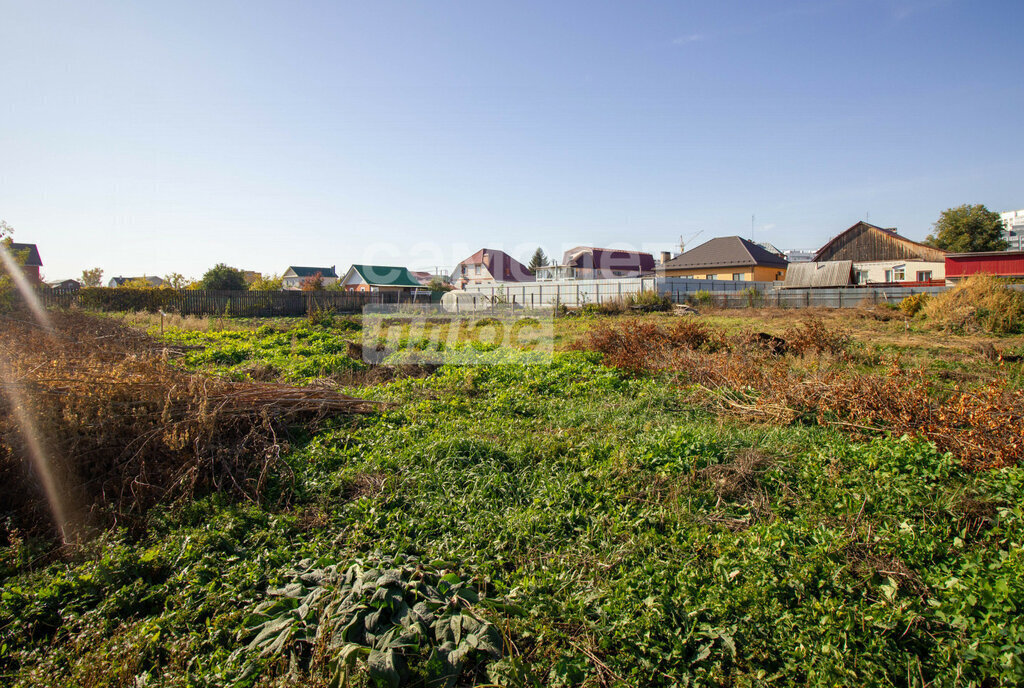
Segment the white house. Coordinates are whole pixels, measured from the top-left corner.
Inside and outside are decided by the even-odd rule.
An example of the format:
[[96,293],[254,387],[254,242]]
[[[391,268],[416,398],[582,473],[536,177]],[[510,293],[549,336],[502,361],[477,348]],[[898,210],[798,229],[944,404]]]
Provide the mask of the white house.
[[322,276],[323,287],[337,282],[339,278],[336,272],[335,266],[328,267],[315,267],[289,266],[282,276],[282,288],[286,290],[300,290],[303,281],[314,276],[318,273]]

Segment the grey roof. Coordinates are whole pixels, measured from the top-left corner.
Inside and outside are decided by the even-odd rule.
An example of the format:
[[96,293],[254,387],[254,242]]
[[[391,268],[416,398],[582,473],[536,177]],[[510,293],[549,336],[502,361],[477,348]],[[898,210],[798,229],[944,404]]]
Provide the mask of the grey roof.
[[769,242],[753,241],[753,243],[763,248],[769,252],[775,254],[779,256],[785,257],[785,253]]
[[853,260],[841,260],[839,261],[803,262],[790,264],[782,288],[831,287],[848,286],[852,281]]
[[26,266],[42,266],[41,259],[36,244],[15,243],[11,243],[10,246],[11,251],[17,253],[24,251],[28,251],[24,264]]
[[318,273],[325,278],[337,278],[338,276],[334,266],[328,267],[313,267],[289,266],[286,272],[291,269],[297,277],[311,277]]
[[714,267],[735,267],[760,266],[786,268],[789,264],[784,258],[772,253],[755,243],[738,236],[714,238],[676,257],[664,264],[664,269],[680,269]]

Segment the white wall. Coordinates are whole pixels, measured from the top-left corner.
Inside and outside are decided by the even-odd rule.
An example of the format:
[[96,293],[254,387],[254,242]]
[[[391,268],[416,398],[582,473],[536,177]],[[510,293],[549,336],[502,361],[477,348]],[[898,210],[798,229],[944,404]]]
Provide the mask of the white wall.
[[[886,271],[901,267],[904,268],[905,275],[903,281],[917,281],[917,271],[931,271],[932,279],[941,280],[945,279],[945,262],[937,262],[906,260],[888,261],[854,262],[853,267],[854,271],[864,271],[868,273],[867,281],[873,283],[881,283],[886,282]],[[862,279],[859,283],[863,283]]]

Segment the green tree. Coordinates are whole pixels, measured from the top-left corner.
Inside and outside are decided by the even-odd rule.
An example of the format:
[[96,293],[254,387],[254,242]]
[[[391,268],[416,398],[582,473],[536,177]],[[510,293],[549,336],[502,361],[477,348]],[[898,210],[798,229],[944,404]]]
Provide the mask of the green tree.
[[81,276],[80,280],[85,287],[98,287],[102,285],[103,271],[100,267],[83,270]]
[[212,268],[208,270],[200,281],[203,289],[212,290],[246,290],[247,286],[245,280],[243,271],[229,266],[223,263],[219,263]]
[[262,274],[249,284],[249,290],[256,291],[277,291],[282,289],[283,283],[282,276],[275,274],[264,276]]
[[187,288],[191,284],[193,280],[185,277],[181,274],[176,272],[168,273],[164,278],[165,286],[175,289],[182,289]]
[[1005,250],[1009,245],[1002,236],[1003,226],[998,213],[989,210],[983,205],[965,205],[942,211],[939,219],[934,226],[935,231],[926,238],[925,243],[934,247],[956,253],[960,253]]
[[432,292],[445,292],[453,290],[453,286],[439,276],[435,276],[430,281],[426,287]]
[[152,283],[143,276],[126,281],[120,285],[122,288],[139,289],[157,289]]
[[[10,310],[13,304],[13,283],[7,271],[4,261],[0,261],[0,311]],[[11,252],[13,228],[4,221],[0,219],[0,248],[9,253],[16,263],[20,263],[19,256]]]
[[532,273],[536,273],[538,268],[548,266],[551,262],[541,247],[538,247],[535,251],[529,263],[528,267]]

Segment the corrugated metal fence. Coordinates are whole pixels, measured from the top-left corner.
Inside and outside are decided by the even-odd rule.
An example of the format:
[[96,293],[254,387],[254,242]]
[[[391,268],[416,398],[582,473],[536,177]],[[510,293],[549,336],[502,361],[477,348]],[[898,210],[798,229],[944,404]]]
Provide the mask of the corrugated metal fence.
[[[898,303],[908,296],[921,293],[936,294],[946,290],[945,286],[808,288],[780,289],[781,283],[699,279],[643,277],[601,280],[569,280],[527,283],[499,283],[466,286],[466,290],[480,293],[492,299],[503,300],[530,308],[563,305],[575,308],[590,303],[598,304],[642,291],[655,291],[668,295],[677,303],[699,303],[727,308],[760,307],[804,308],[809,307],[847,308],[884,303]],[[1024,285],[1008,285],[1012,288],[1024,290]]]
[[713,306],[726,308],[757,307],[805,308],[812,307],[837,308],[849,308],[886,303],[897,304],[908,296],[921,293],[934,294],[943,292],[948,287],[908,287],[874,288],[847,287],[839,288],[778,289],[754,294],[712,294],[701,301]]
[[670,295],[678,302],[685,301],[687,296],[700,291],[719,293],[743,292],[750,290],[767,291],[773,287],[773,282],[753,282],[673,278],[638,277],[632,278],[597,280],[564,280],[521,283],[501,282],[466,286],[464,290],[482,294],[493,301],[504,301],[529,308],[536,308],[560,305],[575,307],[591,304],[599,304],[644,291],[656,291]]

